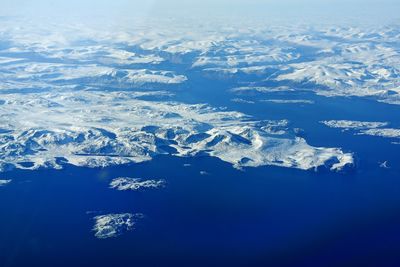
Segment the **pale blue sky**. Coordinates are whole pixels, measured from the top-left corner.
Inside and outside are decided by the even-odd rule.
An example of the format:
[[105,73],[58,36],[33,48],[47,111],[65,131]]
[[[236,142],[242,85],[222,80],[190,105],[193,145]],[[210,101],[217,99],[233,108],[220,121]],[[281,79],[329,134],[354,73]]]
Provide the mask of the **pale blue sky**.
[[235,16],[264,17],[284,19],[326,19],[337,20],[353,18],[368,21],[379,21],[383,20],[398,21],[400,17],[400,0],[195,0],[149,0],[145,1],[129,0],[37,0],[0,0],[0,15],[22,15],[69,16],[73,15],[90,17],[109,16],[127,17],[140,15],[145,16],[158,16],[165,14],[175,16],[179,15],[188,16],[194,15],[199,16]]

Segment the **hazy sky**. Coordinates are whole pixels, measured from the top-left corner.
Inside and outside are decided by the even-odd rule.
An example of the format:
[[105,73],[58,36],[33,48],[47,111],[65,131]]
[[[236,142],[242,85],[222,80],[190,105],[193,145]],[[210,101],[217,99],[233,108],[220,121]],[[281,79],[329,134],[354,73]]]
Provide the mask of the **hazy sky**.
[[106,16],[110,17],[149,16],[160,16],[164,15],[175,16],[212,16],[216,17],[231,16],[266,17],[270,18],[289,19],[297,18],[304,19],[328,19],[333,20],[350,19],[370,21],[379,21],[383,20],[394,21],[399,21],[400,15],[400,0],[195,0],[143,0],[139,1],[134,0],[19,0],[0,0],[0,15],[6,16],[19,15],[67,17],[75,16],[92,17],[99,17]]

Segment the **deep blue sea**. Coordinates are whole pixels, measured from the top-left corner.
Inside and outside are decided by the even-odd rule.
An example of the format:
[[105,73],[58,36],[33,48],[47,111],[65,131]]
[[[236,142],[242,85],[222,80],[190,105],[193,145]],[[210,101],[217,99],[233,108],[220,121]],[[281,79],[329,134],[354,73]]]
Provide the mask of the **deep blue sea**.
[[[360,98],[324,98],[305,92],[263,94],[263,98],[305,99],[314,100],[316,104],[233,103],[226,83],[200,83],[194,79],[188,79],[196,84],[189,93],[180,87],[176,100],[187,102],[206,102],[213,106],[225,106],[229,110],[237,110],[253,116],[257,119],[289,119],[292,127],[302,128],[306,139],[311,145],[342,148],[355,153],[357,168],[341,173],[325,171],[316,172],[266,166],[236,170],[231,165],[211,157],[178,158],[173,156],[159,156],[149,162],[104,168],[81,168],[66,165],[63,170],[40,170],[34,171],[16,170],[1,174],[0,178],[14,180],[8,185],[0,188],[0,267],[21,266],[308,266],[400,266],[400,168],[399,145],[391,144],[393,140],[378,137],[360,136],[327,127],[319,123],[320,120],[341,119],[391,122],[393,126],[399,126],[400,111],[398,107]],[[142,213],[146,215],[133,230],[115,238],[97,239],[92,231],[95,214],[120,212]],[[165,179],[168,185],[162,189],[139,191],[119,191],[108,188],[110,181],[119,176]],[[382,161],[388,161],[390,169],[378,167]],[[214,98],[208,97],[212,90]]]

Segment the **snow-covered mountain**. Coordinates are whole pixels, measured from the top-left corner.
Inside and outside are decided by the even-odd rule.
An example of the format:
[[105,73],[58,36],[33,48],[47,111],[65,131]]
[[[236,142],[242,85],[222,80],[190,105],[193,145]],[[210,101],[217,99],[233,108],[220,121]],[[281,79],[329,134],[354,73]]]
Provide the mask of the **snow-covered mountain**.
[[157,154],[171,154],[179,156],[192,156],[205,153],[231,163],[236,167],[268,165],[273,165],[306,169],[315,168],[326,164],[331,170],[337,170],[353,163],[352,155],[335,148],[319,148],[308,145],[304,139],[296,136],[295,132],[288,127],[287,122],[277,121],[255,121],[240,112],[222,111],[203,104],[186,104],[166,101],[161,102],[142,100],[138,97],[152,95],[156,93],[108,92],[83,91],[79,92],[69,92],[3,95],[0,110],[2,124],[0,145],[1,155],[1,169],[5,170],[12,167],[33,169],[41,167],[61,168],[64,162],[79,166],[103,166],[149,160]]
[[[310,91],[326,96],[359,96],[393,104],[400,104],[400,68],[399,43],[400,31],[395,27],[368,28],[344,27],[323,27],[317,28],[298,26],[224,28],[216,29],[206,24],[193,33],[193,26],[178,25],[171,21],[156,22],[152,21],[116,31],[108,28],[79,30],[79,25],[60,26],[56,25],[15,27],[4,17],[0,22],[0,82],[0,154],[1,171],[16,167],[34,169],[40,167],[61,168],[65,162],[80,166],[102,166],[149,160],[160,154],[170,154],[179,156],[212,155],[232,164],[236,167],[270,165],[308,169],[325,166],[335,171],[353,163],[352,154],[343,152],[340,148],[311,147],[304,138],[296,135],[290,124],[279,121],[258,121],[240,112],[226,111],[209,105],[178,102],[168,99],[174,92],[173,88],[183,88],[190,78],[187,73],[194,73],[208,79],[243,79],[238,87],[232,89],[230,94],[245,95],[250,93]],[[310,100],[292,100],[270,99],[265,101],[277,103],[312,104]],[[364,134],[393,135],[380,129],[370,129]],[[161,96],[168,100],[159,100]]]

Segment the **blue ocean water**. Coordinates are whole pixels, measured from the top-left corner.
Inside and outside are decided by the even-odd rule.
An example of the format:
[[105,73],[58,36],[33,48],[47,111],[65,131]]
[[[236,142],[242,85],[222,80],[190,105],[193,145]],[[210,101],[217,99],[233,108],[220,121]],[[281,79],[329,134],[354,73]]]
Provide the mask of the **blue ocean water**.
[[[206,97],[208,89],[200,90],[201,83],[196,91],[177,94],[181,101],[190,102],[190,97],[196,96],[196,102],[207,99],[213,106],[225,106],[229,109],[242,111],[259,119],[290,119],[292,126],[304,129],[307,141],[312,145],[339,147],[355,153],[358,165],[352,170],[341,173],[325,171],[315,172],[269,166],[236,170],[231,165],[211,157],[178,158],[173,156],[159,156],[149,162],[104,168],[80,168],[66,165],[63,170],[40,170],[34,171],[16,170],[1,174],[2,178],[13,179],[12,183],[0,189],[0,266],[235,266],[400,266],[400,162],[397,145],[392,144],[390,139],[367,136],[358,136],[322,125],[318,121],[328,119],[345,119],[398,122],[399,111],[393,106],[357,98],[325,98],[306,93],[290,93],[290,98],[310,99],[316,102],[311,105],[261,103],[249,105],[231,102],[227,95],[210,99]],[[125,212],[146,214],[134,230],[117,237],[103,240],[95,238],[93,229],[95,215]],[[165,179],[168,186],[159,190],[131,191],[118,191],[109,188],[109,181],[120,176]],[[379,162],[388,161],[390,169],[379,168]],[[287,94],[271,94],[271,98],[289,98]]]

